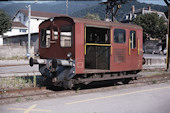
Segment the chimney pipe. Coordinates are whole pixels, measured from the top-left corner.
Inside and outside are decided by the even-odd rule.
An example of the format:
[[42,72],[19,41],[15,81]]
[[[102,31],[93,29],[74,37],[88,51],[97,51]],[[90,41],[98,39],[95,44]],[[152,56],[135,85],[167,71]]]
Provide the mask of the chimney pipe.
[[148,6],[148,10],[151,11],[151,6]]
[[136,6],[132,5],[132,14],[136,13],[135,12],[135,7]]

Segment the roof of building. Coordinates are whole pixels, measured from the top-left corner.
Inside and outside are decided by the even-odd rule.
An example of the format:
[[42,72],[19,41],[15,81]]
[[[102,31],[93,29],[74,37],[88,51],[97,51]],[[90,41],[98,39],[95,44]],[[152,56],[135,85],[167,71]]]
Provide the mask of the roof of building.
[[[24,33],[26,34],[20,34],[8,36],[9,35],[4,35],[3,38],[16,38],[24,36],[28,36],[28,33]],[[35,33],[31,33],[31,36],[40,34],[37,32]]]
[[[31,16],[38,17],[44,17],[48,18],[57,16],[61,16],[63,14],[51,13],[47,12],[33,11],[32,9],[31,14]],[[20,9],[22,10],[19,10],[16,14],[19,12],[21,12],[27,16],[28,16],[28,10]]]
[[17,27],[28,28],[20,22],[16,22],[12,21],[12,27]]

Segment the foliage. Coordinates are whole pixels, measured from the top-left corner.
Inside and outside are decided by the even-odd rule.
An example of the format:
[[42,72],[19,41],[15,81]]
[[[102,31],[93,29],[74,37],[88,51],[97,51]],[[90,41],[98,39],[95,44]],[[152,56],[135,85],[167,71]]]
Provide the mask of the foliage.
[[10,29],[12,25],[10,19],[10,18],[4,11],[0,10],[0,35],[1,35],[6,32],[9,30],[7,29]]
[[165,38],[167,31],[167,26],[165,24],[165,20],[161,17],[159,17],[156,13],[152,13],[150,14],[146,14],[137,16],[133,21],[133,23],[134,23],[141,26],[143,29],[144,42],[145,41],[150,39],[148,38],[156,38],[161,40],[165,39]]
[[87,19],[100,20],[100,18],[98,14],[92,14],[88,12],[84,17],[86,19]]

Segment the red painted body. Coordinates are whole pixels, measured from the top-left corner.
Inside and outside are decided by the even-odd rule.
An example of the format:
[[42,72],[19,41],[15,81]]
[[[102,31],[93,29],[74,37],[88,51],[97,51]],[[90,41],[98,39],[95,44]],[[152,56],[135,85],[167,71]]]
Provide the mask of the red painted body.
[[[40,25],[40,29],[44,27],[51,26],[53,26],[72,25],[73,34],[72,35],[72,46],[70,47],[66,47],[64,48],[60,47],[59,38],[56,42],[51,43],[50,47],[48,48],[41,48],[39,44],[39,49],[40,57],[43,58],[48,59],[46,58],[66,59],[67,57],[67,53],[70,52],[72,53],[72,57],[75,61],[75,74],[95,73],[116,72],[125,71],[129,71],[142,70],[143,47],[143,31],[141,27],[136,25],[117,23],[101,21],[97,21],[84,19],[80,19],[67,17],[55,17],[52,23],[50,20],[45,21]],[[109,70],[91,69],[85,69],[85,30],[86,26],[91,26],[95,27],[106,28],[106,27],[110,29],[110,45],[111,43],[110,52],[110,68]],[[126,42],[122,44],[116,43],[115,43],[113,38],[114,34],[114,29],[120,29],[118,28],[123,29],[126,31]],[[129,50],[129,44],[130,32],[131,30],[136,31],[136,48],[132,49]],[[120,57],[123,62],[119,62]]]

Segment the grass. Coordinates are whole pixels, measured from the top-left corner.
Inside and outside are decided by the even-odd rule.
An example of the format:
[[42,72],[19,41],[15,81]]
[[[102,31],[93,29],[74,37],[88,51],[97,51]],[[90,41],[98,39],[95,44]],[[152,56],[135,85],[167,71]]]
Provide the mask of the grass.
[[19,96],[16,100],[16,102],[21,102],[22,98],[20,97]]
[[29,87],[33,87],[34,86],[33,81],[30,77],[8,77],[6,78],[0,78],[0,86],[2,90],[13,89],[20,89]]
[[152,84],[156,84],[157,82],[158,81],[154,80],[153,79]]
[[77,94],[80,90],[82,88],[79,86],[76,91]]
[[0,60],[16,60],[27,59],[27,57],[22,56],[24,57],[18,56],[14,56],[12,57],[8,57],[10,58],[4,57],[0,57]]
[[168,75],[170,74],[170,72],[168,72],[164,70],[160,70],[156,69],[157,70],[142,70],[141,73],[145,73],[145,75],[149,77],[150,76],[155,76]]

